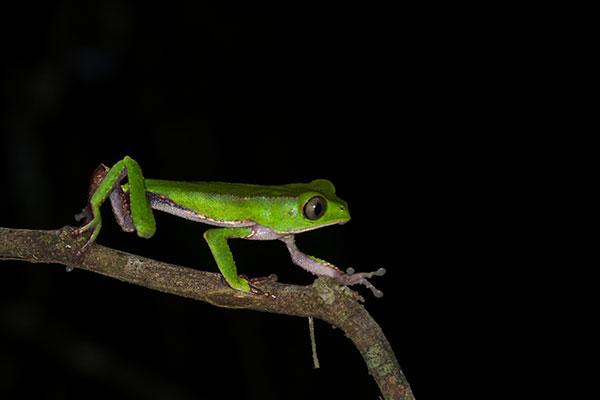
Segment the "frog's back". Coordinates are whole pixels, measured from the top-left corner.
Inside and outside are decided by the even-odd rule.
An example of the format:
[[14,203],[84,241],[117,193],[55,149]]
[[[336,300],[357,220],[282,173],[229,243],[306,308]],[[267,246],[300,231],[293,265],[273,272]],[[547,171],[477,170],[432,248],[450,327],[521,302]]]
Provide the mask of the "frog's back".
[[239,183],[213,182],[188,182],[148,179],[145,179],[145,184],[148,191],[169,196],[170,195],[175,196],[180,195],[193,196],[199,194],[223,197],[221,196],[236,197],[243,199],[247,199],[264,197],[268,198],[283,197],[296,198],[302,193],[312,190],[309,184],[262,185]]
[[299,194],[310,189],[301,184],[270,186],[236,183],[212,182],[184,182],[147,179],[145,182],[147,191],[166,198],[165,201],[172,201],[178,206],[183,207],[202,217],[214,222],[220,221],[229,224],[253,221],[265,224],[274,216],[269,214],[285,208],[293,207]]

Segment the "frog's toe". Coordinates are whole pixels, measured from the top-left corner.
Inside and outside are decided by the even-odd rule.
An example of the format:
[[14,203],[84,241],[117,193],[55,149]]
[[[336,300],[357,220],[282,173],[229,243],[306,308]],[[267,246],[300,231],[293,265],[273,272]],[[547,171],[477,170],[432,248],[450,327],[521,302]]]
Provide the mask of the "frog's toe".
[[341,274],[341,275],[335,278],[339,283],[345,286],[349,286],[357,284],[361,284],[365,286],[370,289],[375,297],[379,298],[383,297],[383,292],[379,290],[372,284],[366,279],[375,276],[383,276],[386,272],[385,268],[380,268],[376,271],[371,272],[367,272],[355,273],[353,268],[348,268],[345,274]]
[[266,277],[261,277],[249,278],[242,274],[238,275],[243,279],[247,281],[249,286],[250,292],[254,294],[261,295],[274,299],[277,297],[275,295],[267,291],[263,290],[254,285],[269,282],[275,282],[278,278],[276,274],[271,274]]

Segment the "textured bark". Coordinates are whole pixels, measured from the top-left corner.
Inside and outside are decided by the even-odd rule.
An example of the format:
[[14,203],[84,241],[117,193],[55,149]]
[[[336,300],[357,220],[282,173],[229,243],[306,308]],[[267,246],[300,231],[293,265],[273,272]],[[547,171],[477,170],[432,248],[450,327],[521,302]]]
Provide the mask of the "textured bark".
[[341,329],[353,342],[363,357],[370,373],[376,381],[385,399],[414,399],[413,395],[390,346],[381,329],[360,303],[362,299],[357,293],[327,278],[318,278],[312,286],[300,286],[270,282],[259,286],[274,295],[276,299],[233,290],[223,283],[220,274],[195,270],[148,259],[95,244],[79,257],[76,252],[87,241],[87,236],[72,236],[73,228],[68,226],[59,230],[47,231],[0,228],[0,260],[18,260],[39,263],[57,263],[70,267],[83,269],[156,290],[207,302],[219,307],[246,309],[305,317],[319,318]]

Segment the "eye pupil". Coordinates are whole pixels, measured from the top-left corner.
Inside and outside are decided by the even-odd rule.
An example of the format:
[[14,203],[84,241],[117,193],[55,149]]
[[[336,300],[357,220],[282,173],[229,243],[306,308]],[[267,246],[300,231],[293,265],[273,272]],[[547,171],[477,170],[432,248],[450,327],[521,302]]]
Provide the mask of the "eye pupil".
[[310,220],[316,220],[323,216],[326,210],[326,206],[327,204],[325,198],[318,196],[316,196],[309,199],[305,204],[303,209],[303,213],[306,218]]
[[322,205],[320,203],[316,203],[318,204],[315,204],[313,211],[315,215],[320,215],[322,211]]

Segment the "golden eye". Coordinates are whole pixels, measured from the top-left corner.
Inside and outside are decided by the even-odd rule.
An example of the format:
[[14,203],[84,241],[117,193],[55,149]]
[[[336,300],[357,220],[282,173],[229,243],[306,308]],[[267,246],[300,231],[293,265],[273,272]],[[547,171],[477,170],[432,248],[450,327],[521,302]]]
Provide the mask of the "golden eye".
[[310,220],[316,220],[322,217],[325,213],[327,206],[327,202],[323,197],[319,196],[314,196],[307,201],[304,205],[302,210],[304,217]]

